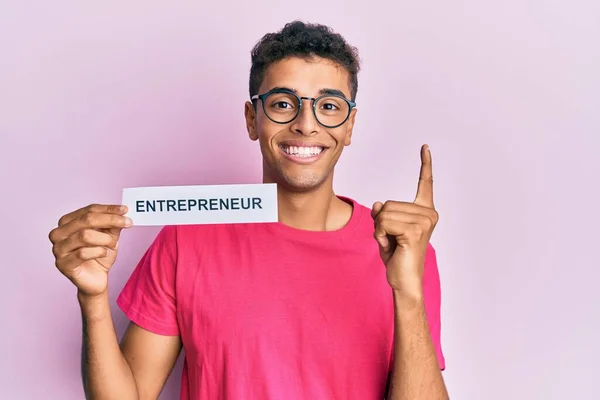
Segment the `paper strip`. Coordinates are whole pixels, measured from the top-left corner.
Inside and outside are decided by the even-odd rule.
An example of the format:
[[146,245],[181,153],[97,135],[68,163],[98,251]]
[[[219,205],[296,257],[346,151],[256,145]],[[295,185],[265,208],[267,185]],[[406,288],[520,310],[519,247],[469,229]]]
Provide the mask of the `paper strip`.
[[206,224],[247,223],[261,223],[278,221],[276,184],[239,184],[233,185],[168,186],[127,188],[123,190],[122,204],[128,207],[127,216],[133,220],[134,226],[150,226]]

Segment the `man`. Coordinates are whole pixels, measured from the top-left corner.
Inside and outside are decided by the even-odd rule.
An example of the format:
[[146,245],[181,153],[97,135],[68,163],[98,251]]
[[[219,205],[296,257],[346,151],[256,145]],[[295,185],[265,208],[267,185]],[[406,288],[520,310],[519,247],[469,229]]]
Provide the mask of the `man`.
[[370,210],[349,198],[336,195],[333,190],[334,168],[345,146],[350,144],[356,116],[358,57],[356,50],[325,26],[293,22],[277,33],[265,35],[253,50],[250,77],[250,99],[244,107],[249,138],[259,143],[263,159],[263,182],[278,185],[279,223],[169,226],[162,229],[133,272],[117,301],[131,322],[119,345],[114,328],[107,295],[108,273],[115,261],[120,232],[131,225],[122,206],[94,204],[63,216],[50,234],[58,269],[76,285],[83,318],[83,377],[86,394],[93,399],[157,399],[183,347],[186,355],[182,379],[181,399],[411,399],[448,399],[440,370],[445,367],[440,345],[440,289],[435,253],[428,241],[438,219],[433,203],[431,155],[426,145],[421,150],[422,165],[415,202],[376,202]]

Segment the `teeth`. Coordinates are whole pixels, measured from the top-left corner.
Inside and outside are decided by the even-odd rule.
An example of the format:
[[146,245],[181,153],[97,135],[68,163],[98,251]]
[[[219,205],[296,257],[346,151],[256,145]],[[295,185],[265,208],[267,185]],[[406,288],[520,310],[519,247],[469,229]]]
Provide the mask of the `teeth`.
[[308,157],[315,156],[319,154],[323,151],[323,147],[309,147],[287,146],[285,145],[281,148],[288,154],[293,155],[299,157]]

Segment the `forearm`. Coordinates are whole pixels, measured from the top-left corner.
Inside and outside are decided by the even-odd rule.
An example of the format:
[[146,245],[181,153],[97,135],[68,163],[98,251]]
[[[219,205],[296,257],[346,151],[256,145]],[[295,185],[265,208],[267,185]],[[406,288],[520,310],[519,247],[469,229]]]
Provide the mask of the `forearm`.
[[138,400],[138,395],[135,380],[130,367],[122,353],[118,342],[110,310],[108,296],[94,299],[86,299],[79,296],[79,300],[81,308],[83,329],[82,336],[82,376],[86,398],[95,400],[124,399]]
[[422,301],[416,301],[412,304],[407,304],[401,296],[394,292],[395,325],[395,334],[394,363],[388,399],[393,400],[445,400],[449,398],[442,376],[437,359],[426,318],[424,305]]

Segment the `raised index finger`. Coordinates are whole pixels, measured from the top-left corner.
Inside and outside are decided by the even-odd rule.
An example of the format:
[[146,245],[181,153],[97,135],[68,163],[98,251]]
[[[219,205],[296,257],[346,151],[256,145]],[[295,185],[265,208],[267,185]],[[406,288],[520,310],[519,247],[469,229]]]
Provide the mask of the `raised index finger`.
[[414,203],[421,206],[432,208],[434,208],[433,195],[433,186],[432,163],[431,153],[428,145],[423,145],[421,148],[421,166],[416,198]]

